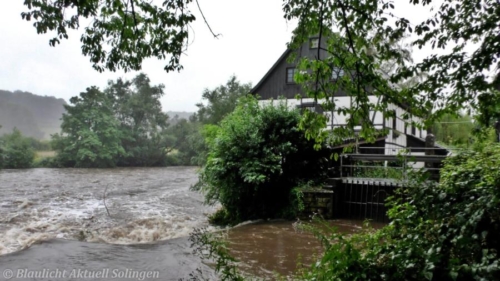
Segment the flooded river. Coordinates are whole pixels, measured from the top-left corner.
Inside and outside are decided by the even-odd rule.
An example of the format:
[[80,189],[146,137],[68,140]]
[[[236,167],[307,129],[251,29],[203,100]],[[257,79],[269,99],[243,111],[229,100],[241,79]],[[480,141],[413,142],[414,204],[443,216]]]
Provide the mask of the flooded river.
[[[195,228],[208,226],[206,215],[214,211],[214,207],[204,206],[202,195],[188,189],[197,182],[196,168],[188,167],[164,168],[90,169],[50,169],[0,170],[0,280],[170,280],[189,279],[189,273],[201,271],[204,277],[214,281],[213,270],[193,254],[187,236]],[[322,251],[315,239],[309,234],[298,231],[293,227],[293,222],[275,221],[243,225],[227,232],[231,252],[242,262],[242,268],[258,276],[271,276],[273,272],[288,275],[295,271],[298,255],[308,258]],[[355,232],[359,224],[341,221],[337,225],[345,232]]]

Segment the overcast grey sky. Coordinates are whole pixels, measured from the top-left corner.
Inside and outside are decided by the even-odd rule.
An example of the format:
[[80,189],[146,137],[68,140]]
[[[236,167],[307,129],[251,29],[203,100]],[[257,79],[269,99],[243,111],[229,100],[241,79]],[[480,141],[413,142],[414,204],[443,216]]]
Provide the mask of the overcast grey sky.
[[[196,111],[195,103],[200,102],[203,89],[215,87],[226,82],[233,73],[243,82],[250,82],[255,85],[286,49],[286,44],[290,37],[295,24],[284,21],[282,9],[283,0],[199,0],[202,9],[214,32],[222,34],[221,39],[214,39],[200,16],[194,2],[191,8],[198,18],[192,27],[187,55],[180,59],[185,68],[179,73],[167,73],[163,70],[164,62],[156,60],[147,60],[143,65],[143,70],[155,84],[164,83],[166,95],[161,99],[165,110],[184,111]],[[99,73],[92,68],[88,58],[82,55],[80,49],[80,32],[71,32],[69,40],[63,40],[61,44],[55,47],[49,47],[48,40],[53,36],[45,35],[38,35],[32,23],[21,20],[20,12],[25,11],[23,1],[3,0],[0,5],[0,64],[0,89],[29,91],[35,94],[53,96],[67,100],[93,85],[104,88],[108,80],[120,77],[133,78],[138,73],[109,72]],[[428,10],[410,5],[403,1],[397,3],[400,14],[405,16],[415,23],[429,16]],[[423,51],[416,51],[413,56],[418,60],[422,57]]]
[[[195,5],[190,6],[197,17],[190,36],[192,42],[187,51],[187,55],[180,59],[185,68],[179,73],[167,73],[163,70],[164,62],[156,60],[149,60],[144,63],[142,71],[148,74],[154,84],[164,83],[166,95],[161,99],[165,110],[186,111],[196,111],[195,103],[201,102],[201,95],[204,88],[213,88],[226,82],[230,75],[235,74],[241,82],[251,82],[254,86],[285,50],[294,26],[286,22],[281,9],[282,1],[258,0],[247,1],[223,0],[199,0],[201,7],[214,32],[222,34],[219,39],[214,39],[200,16]],[[120,77],[131,78],[138,73],[109,72],[99,73],[93,69],[88,59],[81,54],[79,38],[79,32],[71,32],[69,40],[64,40],[60,45],[53,47],[48,46],[49,35],[38,35],[32,23],[21,20],[20,13],[26,10],[21,1],[3,0],[0,6],[0,33],[1,37],[0,52],[0,89],[12,91],[17,90],[28,91],[38,95],[53,96],[67,100],[85,90],[89,86],[94,85],[104,88],[108,80]]]

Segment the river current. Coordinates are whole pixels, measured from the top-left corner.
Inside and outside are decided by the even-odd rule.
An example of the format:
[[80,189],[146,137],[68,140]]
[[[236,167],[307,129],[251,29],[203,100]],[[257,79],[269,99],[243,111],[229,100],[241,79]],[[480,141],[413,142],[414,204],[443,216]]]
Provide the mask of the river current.
[[[171,167],[167,168],[81,169],[48,169],[0,170],[0,280],[170,280],[189,279],[191,273],[200,274],[210,280],[216,280],[211,264],[202,261],[194,254],[187,237],[196,228],[207,227],[209,231],[218,230],[208,225],[206,215],[215,211],[216,207],[204,206],[202,195],[189,189],[197,180],[196,167]],[[227,236],[231,252],[242,262],[240,267],[252,274],[269,278],[275,273],[286,275],[292,274],[296,267],[298,256],[306,257],[306,262],[321,251],[320,245],[311,235],[297,230],[292,222],[284,221],[249,223],[229,230]],[[337,225],[343,232],[353,232],[359,229],[359,222],[339,221]]]

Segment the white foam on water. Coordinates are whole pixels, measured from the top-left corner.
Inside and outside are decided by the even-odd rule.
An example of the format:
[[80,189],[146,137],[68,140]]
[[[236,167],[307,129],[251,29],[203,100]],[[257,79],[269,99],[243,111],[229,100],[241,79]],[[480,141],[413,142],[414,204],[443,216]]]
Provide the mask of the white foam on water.
[[[210,213],[211,208],[202,205],[201,195],[189,192],[190,181],[181,186],[174,180],[167,180],[143,182],[129,187],[125,179],[109,190],[104,204],[103,196],[106,178],[99,180],[92,180],[93,186],[87,181],[83,187],[76,184],[45,184],[39,190],[26,184],[24,190],[16,188],[23,185],[16,183],[4,190],[12,192],[0,200],[1,209],[0,216],[0,255],[18,251],[45,240],[56,238],[116,244],[129,244],[146,243],[186,236],[195,228],[207,225],[204,213]],[[55,174],[62,183],[65,179],[59,179],[62,174]],[[196,174],[192,173],[192,177],[196,179]],[[158,176],[166,177],[158,172]],[[70,179],[75,176],[70,173]]]

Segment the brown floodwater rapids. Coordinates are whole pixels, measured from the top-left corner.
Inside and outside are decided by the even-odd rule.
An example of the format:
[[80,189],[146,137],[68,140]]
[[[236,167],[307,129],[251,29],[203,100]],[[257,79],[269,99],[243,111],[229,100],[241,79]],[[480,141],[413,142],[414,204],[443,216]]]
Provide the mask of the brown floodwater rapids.
[[[187,236],[196,228],[206,227],[210,231],[220,230],[208,225],[206,215],[215,211],[216,207],[203,205],[203,196],[188,189],[197,182],[196,167],[169,167],[162,168],[76,169],[46,169],[0,170],[0,280],[178,280],[182,278],[189,280],[191,273],[201,274],[209,280],[217,280],[210,262],[201,261],[194,253]],[[296,228],[293,221],[262,221],[254,223],[249,223],[227,230],[227,239],[231,253],[241,262],[240,267],[248,273],[272,279],[273,274],[291,275],[295,270],[300,255],[304,264],[312,263],[314,256],[321,253],[321,247],[313,236]],[[361,222],[341,221],[329,222],[342,232],[351,233],[359,231]]]

